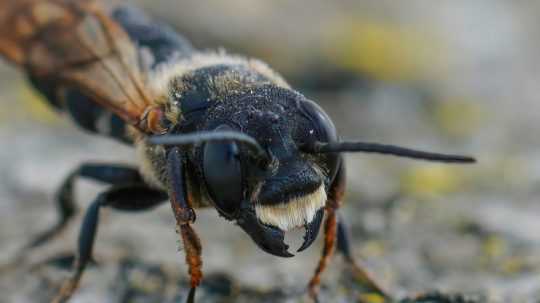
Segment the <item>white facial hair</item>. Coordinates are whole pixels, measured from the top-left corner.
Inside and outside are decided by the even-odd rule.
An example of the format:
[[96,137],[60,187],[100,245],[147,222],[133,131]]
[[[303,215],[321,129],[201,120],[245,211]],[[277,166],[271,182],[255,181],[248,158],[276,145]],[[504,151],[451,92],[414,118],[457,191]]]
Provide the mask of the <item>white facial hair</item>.
[[303,226],[305,222],[311,222],[318,210],[325,206],[327,195],[323,184],[319,188],[313,192],[275,205],[255,205],[256,214],[260,221],[266,224],[280,228],[282,230],[287,231],[300,226]]

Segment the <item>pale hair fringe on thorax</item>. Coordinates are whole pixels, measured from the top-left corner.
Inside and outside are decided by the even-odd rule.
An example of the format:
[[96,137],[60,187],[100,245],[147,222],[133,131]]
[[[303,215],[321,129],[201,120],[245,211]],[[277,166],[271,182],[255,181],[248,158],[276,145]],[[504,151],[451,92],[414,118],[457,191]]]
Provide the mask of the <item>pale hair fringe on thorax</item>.
[[156,70],[150,72],[148,78],[149,83],[148,87],[157,98],[156,103],[168,102],[168,97],[170,86],[172,80],[194,70],[215,65],[242,65],[252,69],[264,76],[268,78],[271,82],[280,87],[287,88],[291,88],[288,84],[279,74],[274,71],[265,63],[257,59],[243,57],[238,55],[232,55],[228,54],[222,49],[215,51],[198,52],[187,58],[164,64],[156,68]]

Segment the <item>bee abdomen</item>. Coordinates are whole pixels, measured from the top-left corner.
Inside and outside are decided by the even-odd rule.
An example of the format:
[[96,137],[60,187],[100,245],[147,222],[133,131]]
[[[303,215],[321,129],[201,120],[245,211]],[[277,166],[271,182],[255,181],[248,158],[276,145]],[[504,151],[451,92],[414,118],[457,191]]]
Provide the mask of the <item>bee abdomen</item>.
[[179,34],[169,26],[155,21],[150,18],[142,11],[132,6],[124,5],[115,9],[111,16],[122,26],[129,36],[136,44],[140,50],[148,49],[152,57],[150,62],[144,62],[149,64],[149,68],[153,69],[158,65],[168,61],[189,57],[195,50],[189,41]]
[[65,110],[71,117],[78,126],[87,131],[112,138],[124,143],[131,144],[132,142],[131,138],[127,135],[126,124],[121,118],[109,111],[98,105],[92,100],[76,91],[68,90],[64,96],[64,102]]

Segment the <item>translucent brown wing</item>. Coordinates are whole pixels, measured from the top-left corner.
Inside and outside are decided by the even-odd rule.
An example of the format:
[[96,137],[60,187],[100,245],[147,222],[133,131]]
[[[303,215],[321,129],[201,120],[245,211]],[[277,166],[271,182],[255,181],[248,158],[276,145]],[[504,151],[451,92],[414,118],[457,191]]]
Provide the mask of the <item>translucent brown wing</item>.
[[154,99],[145,85],[145,80],[138,63],[136,48],[122,28],[108,16],[107,10],[99,0],[0,0],[0,54],[13,63],[25,69],[27,73],[38,79],[46,79],[63,86],[76,88],[129,123],[143,130],[151,130],[146,121]]

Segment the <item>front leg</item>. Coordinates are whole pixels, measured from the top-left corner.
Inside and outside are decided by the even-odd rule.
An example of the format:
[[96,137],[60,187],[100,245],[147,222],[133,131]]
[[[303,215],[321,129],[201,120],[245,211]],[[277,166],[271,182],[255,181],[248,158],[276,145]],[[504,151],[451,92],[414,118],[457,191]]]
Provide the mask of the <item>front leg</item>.
[[186,256],[186,263],[188,264],[191,283],[191,288],[187,300],[188,303],[193,303],[196,289],[200,284],[202,280],[202,247],[198,236],[191,226],[196,218],[195,213],[188,198],[186,187],[183,158],[178,148],[174,147],[169,150],[167,156],[167,162],[168,170],[170,202],[177,222],[177,230],[181,235]]
[[336,235],[336,217],[335,210],[327,207],[327,216],[325,224],[324,240],[324,244],[322,254],[315,272],[308,285],[308,291],[311,298],[316,302],[318,302],[318,298],[319,286],[321,282],[321,276],[328,264],[333,254],[335,249]]
[[362,282],[363,286],[379,295],[390,302],[392,301],[391,296],[380,286],[371,277],[364,268],[356,263],[354,259],[350,248],[345,226],[341,219],[343,218],[337,216],[337,212],[342,203],[345,194],[346,180],[344,161],[341,159],[341,164],[337,174],[330,188],[326,205],[326,210],[327,216],[325,224],[325,234],[323,251],[321,258],[313,276],[308,285],[309,294],[317,303],[318,289],[321,280],[321,276],[334,252],[337,239],[337,249],[345,256],[345,260],[352,269],[356,277]]

